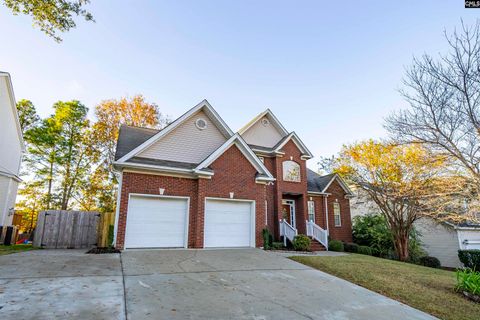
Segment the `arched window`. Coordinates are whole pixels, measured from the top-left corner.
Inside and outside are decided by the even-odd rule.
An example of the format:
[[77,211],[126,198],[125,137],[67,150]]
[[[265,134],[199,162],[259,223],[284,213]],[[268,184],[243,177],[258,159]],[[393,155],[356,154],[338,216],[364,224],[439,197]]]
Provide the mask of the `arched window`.
[[283,180],[286,181],[297,182],[301,182],[300,168],[299,164],[293,161],[288,160],[283,162]]

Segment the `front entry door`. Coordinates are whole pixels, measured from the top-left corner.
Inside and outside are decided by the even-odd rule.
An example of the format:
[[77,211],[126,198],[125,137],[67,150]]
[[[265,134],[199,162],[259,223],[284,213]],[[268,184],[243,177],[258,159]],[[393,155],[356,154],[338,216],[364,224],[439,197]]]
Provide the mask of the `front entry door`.
[[295,228],[296,228],[295,213],[295,201],[293,200],[282,200],[282,213],[283,217],[282,218],[286,220],[289,224]]

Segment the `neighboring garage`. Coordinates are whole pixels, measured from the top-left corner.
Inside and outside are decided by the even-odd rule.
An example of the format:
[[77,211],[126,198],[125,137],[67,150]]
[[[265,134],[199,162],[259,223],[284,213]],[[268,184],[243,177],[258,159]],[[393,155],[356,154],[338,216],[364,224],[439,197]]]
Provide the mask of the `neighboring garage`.
[[125,248],[180,248],[187,247],[188,215],[188,198],[144,195],[136,195],[130,194],[126,224],[125,241]]
[[240,200],[209,199],[207,198],[205,202],[204,237],[204,247],[255,247],[255,237],[254,220],[255,212],[254,201]]

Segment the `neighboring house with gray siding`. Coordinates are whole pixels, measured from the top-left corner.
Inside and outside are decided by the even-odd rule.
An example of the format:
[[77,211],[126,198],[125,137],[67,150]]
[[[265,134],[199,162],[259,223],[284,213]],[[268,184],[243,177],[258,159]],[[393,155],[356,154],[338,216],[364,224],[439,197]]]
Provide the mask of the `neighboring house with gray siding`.
[[431,218],[424,217],[418,220],[415,224],[415,228],[421,235],[420,240],[424,249],[430,256],[434,256],[440,260],[442,266],[454,268],[462,267],[462,263],[458,260],[458,250],[475,249],[480,249],[480,224],[467,223],[455,224],[447,222],[438,222]]
[[[454,268],[463,266],[458,258],[458,249],[480,249],[480,224],[468,223],[454,224],[446,222],[440,222],[430,218],[426,217],[420,219],[415,222],[415,228],[420,234],[420,241],[422,246],[429,256],[433,256],[439,259],[442,266]],[[379,214],[381,209],[368,196],[365,191],[359,188],[351,187],[354,197],[351,202],[351,215],[353,220],[357,216],[362,216],[370,214]]]
[[12,224],[14,209],[18,186],[20,181],[19,174],[22,154],[25,148],[23,140],[22,133],[18,117],[11,79],[8,73],[0,71],[0,226],[8,226]]
[[379,214],[380,210],[376,203],[369,197],[366,191],[353,185],[349,186],[352,191],[353,195],[352,199],[350,203],[351,209],[351,215],[352,219],[358,216],[362,216],[374,214]]

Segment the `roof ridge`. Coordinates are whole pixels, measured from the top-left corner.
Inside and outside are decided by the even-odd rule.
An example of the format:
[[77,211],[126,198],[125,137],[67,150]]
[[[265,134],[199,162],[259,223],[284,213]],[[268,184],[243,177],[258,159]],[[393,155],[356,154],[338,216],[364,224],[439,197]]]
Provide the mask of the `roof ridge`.
[[162,130],[163,129],[158,129],[146,127],[137,126],[135,125],[130,125],[123,123],[121,124],[121,128],[122,126],[132,128],[145,130],[156,131],[158,132]]

